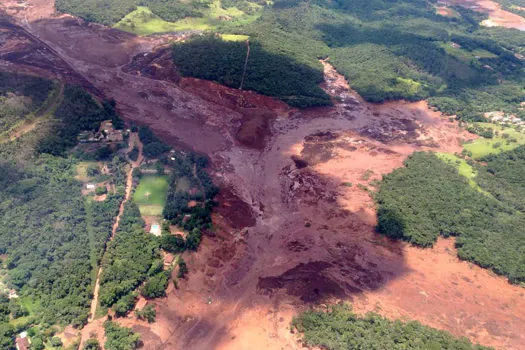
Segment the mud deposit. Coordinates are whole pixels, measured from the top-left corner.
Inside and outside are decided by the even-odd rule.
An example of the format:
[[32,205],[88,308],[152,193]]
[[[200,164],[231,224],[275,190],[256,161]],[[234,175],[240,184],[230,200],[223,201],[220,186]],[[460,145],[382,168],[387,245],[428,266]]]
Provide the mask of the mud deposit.
[[[441,0],[437,3],[449,6],[461,6],[476,11],[488,14],[488,19],[482,22],[483,25],[490,27],[499,26],[507,28],[511,28],[525,31],[525,19],[517,14],[503,10],[499,4],[491,0]],[[446,7],[440,9],[440,12],[445,15],[448,13]]]
[[[157,300],[157,322],[152,325],[129,318],[118,321],[143,333],[144,349],[301,349],[288,325],[296,313],[315,304],[343,300],[352,302],[358,312],[375,311],[392,318],[411,319],[502,349],[523,349],[525,342],[524,290],[480,268],[458,260],[451,241],[442,241],[433,249],[422,250],[378,236],[374,231],[376,220],[374,205],[369,193],[381,176],[402,165],[407,156],[416,151],[461,152],[461,141],[472,137],[454,123],[430,110],[425,103],[394,102],[378,105],[367,104],[349,88],[345,80],[325,61],[326,90],[338,100],[334,107],[297,111],[274,99],[194,79],[180,79],[163,51],[167,42],[179,38],[163,36],[141,38],[80,22],[68,16],[55,17],[51,0],[31,0],[26,8],[16,8],[17,0],[2,3],[18,26],[10,30],[42,45],[51,56],[72,71],[56,73],[54,65],[34,68],[34,73],[54,74],[66,80],[68,75],[79,76],[106,97],[115,99],[120,113],[129,121],[148,125],[170,144],[187,147],[209,155],[213,163],[213,177],[223,189],[214,218],[214,230],[205,237],[198,252],[184,257],[191,272],[176,290],[170,283],[167,298]],[[16,56],[27,49],[8,37],[1,44],[0,65],[30,66]],[[102,329],[94,324],[89,331],[101,335]]]

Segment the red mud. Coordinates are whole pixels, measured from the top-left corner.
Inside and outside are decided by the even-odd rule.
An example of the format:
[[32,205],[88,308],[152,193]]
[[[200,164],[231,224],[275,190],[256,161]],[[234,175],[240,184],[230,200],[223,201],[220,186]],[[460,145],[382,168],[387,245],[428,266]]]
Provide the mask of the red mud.
[[499,26],[507,28],[511,28],[525,31],[525,18],[511,12],[502,9],[499,4],[491,0],[439,0],[437,3],[448,6],[461,6],[469,9],[487,14],[489,18],[481,24],[491,27],[494,26]]
[[[525,349],[524,290],[485,270],[458,260],[451,241],[440,241],[435,248],[422,250],[380,236],[373,231],[376,219],[373,201],[364,187],[373,188],[375,180],[397,168],[414,151],[432,150],[452,153],[461,151],[461,141],[473,137],[423,103],[394,102],[378,105],[367,104],[349,88],[344,79],[325,62],[326,90],[340,101],[333,108],[318,108],[301,111],[292,109],[273,99],[195,79],[178,79],[170,63],[156,48],[164,47],[169,37],[140,38],[76,21],[67,16],[55,17],[52,3],[46,0],[32,0],[28,9],[9,12],[28,30],[29,39],[48,47],[53,57],[71,68],[70,74],[81,76],[107,97],[115,99],[120,112],[126,120],[148,125],[164,139],[174,145],[183,145],[210,156],[214,165],[213,178],[225,189],[219,198],[221,204],[214,215],[214,230],[205,237],[198,252],[184,255],[190,271],[187,279],[179,281],[179,290],[170,284],[167,298],[156,300],[157,322],[151,325],[130,317],[118,321],[141,332],[145,349],[300,349],[296,336],[290,333],[289,323],[293,315],[317,302],[351,301],[358,312],[373,310],[392,318],[413,319],[496,348]],[[8,62],[2,57],[0,64],[20,65],[16,59]],[[12,43],[8,54],[17,56],[16,44]]]

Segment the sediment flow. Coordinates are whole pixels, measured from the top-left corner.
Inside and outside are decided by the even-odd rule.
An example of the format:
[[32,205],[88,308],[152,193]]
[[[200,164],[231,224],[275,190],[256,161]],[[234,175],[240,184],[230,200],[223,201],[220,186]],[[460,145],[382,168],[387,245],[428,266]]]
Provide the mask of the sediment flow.
[[[414,319],[482,344],[509,349],[523,349],[525,322],[524,290],[476,266],[458,260],[451,240],[440,240],[435,248],[423,250],[379,236],[374,230],[376,220],[373,200],[365,189],[385,174],[402,165],[407,156],[416,151],[427,150],[452,153],[461,151],[461,141],[472,137],[455,123],[430,110],[425,103],[392,102],[379,105],[368,104],[350,89],[345,79],[325,61],[325,90],[334,97],[335,107],[295,110],[279,101],[250,92],[231,89],[204,81],[180,78],[167,55],[166,45],[177,36],[142,38],[94,25],[89,25],[69,16],[54,17],[53,4],[43,0],[33,0],[26,9],[10,10],[12,24],[7,29],[15,42],[1,58],[0,66],[77,81],[91,87],[93,92],[116,100],[119,113],[129,121],[147,125],[168,143],[207,154],[213,160],[214,178],[222,188],[219,207],[214,215],[216,237],[205,237],[199,252],[185,257],[190,267],[189,279],[181,282],[177,291],[170,285],[167,298],[157,300],[157,322],[152,325],[129,318],[118,321],[141,332],[145,349],[241,349],[258,347],[262,349],[301,348],[288,326],[293,315],[315,303],[343,300],[351,301],[358,312],[375,311],[392,318]],[[28,47],[38,44],[49,65],[34,65],[36,52]]]

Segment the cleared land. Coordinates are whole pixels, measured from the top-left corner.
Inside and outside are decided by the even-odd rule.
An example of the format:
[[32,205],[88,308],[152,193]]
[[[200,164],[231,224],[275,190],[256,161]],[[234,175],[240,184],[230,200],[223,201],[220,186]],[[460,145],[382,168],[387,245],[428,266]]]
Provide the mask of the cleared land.
[[168,176],[144,175],[140,180],[140,182],[133,196],[133,200],[138,205],[142,215],[151,216],[156,216],[161,215],[165,204],[168,187]]
[[[142,6],[137,6],[137,9],[127,14],[124,18],[114,25],[115,28],[139,35],[147,35],[163,33],[187,31],[200,31],[213,30],[220,26],[233,26],[249,23],[255,21],[259,16],[259,14],[247,14],[235,7],[223,8],[220,1],[215,1],[205,8],[200,11],[201,16],[197,17],[189,16],[178,20],[174,22],[167,21],[162,18],[153,12],[148,7]],[[253,4],[257,9],[261,6]]]
[[476,124],[485,128],[491,128],[494,132],[494,138],[479,138],[464,144],[464,148],[468,151],[471,152],[474,159],[478,159],[491,154],[497,154],[505,151],[509,151],[514,149],[521,145],[525,145],[525,133],[519,131],[514,128],[510,127],[505,128],[505,127],[499,125],[488,123],[476,123]]
[[466,160],[452,154],[442,153],[435,153],[439,158],[449,164],[457,168],[459,174],[467,178],[470,186],[481,192],[490,196],[490,194],[482,189],[477,183],[475,179],[478,173],[476,169],[475,169],[469,164],[468,164]]
[[209,30],[211,27],[206,18],[188,18],[175,22],[169,22],[164,20],[152,12],[149,8],[140,6],[136,10],[130,13],[114,26],[115,28],[139,35],[149,35],[157,33],[163,33],[190,30]]

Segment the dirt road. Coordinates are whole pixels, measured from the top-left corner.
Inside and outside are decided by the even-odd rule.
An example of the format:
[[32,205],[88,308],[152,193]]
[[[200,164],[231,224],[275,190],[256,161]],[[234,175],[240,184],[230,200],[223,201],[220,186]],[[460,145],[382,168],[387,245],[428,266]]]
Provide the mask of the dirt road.
[[[144,159],[142,150],[143,146],[139,138],[137,133],[131,133],[129,139],[129,145],[126,154],[128,153],[136,146],[140,153],[135,161],[130,161],[130,166],[127,172],[125,190],[125,196],[120,204],[118,213],[115,219],[112,229],[112,233],[109,241],[112,241],[118,229],[121,217],[124,211],[125,205],[131,197],[133,186],[133,170],[139,167]],[[94,326],[93,323],[95,321],[96,313],[99,301],[100,282],[100,278],[102,271],[102,266],[100,266],[97,275],[90,310],[90,316],[88,320],[88,325],[82,330],[80,343],[81,347],[84,342],[90,338],[94,332],[102,345],[104,343],[102,339],[103,335],[101,326],[105,320],[105,317],[98,320]]]
[[[214,170],[213,176],[223,189],[218,199],[221,204],[214,215],[215,237],[205,237],[199,252],[184,256],[190,269],[189,278],[170,290],[167,298],[157,300],[157,323],[148,325],[129,318],[118,321],[141,333],[145,349],[301,349],[288,324],[297,312],[316,304],[342,300],[352,302],[358,312],[373,310],[393,318],[412,319],[497,348],[524,349],[525,340],[524,291],[485,270],[457,260],[451,241],[441,241],[436,248],[423,250],[378,235],[373,231],[376,220],[373,200],[366,189],[374,189],[374,180],[400,166],[413,151],[430,150],[453,153],[461,151],[461,141],[472,137],[453,122],[428,109],[425,103],[394,102],[378,105],[368,104],[348,88],[346,81],[325,62],[326,90],[338,100],[335,107],[295,110],[274,99],[193,79],[180,79],[164,51],[156,49],[170,38],[164,37],[141,38],[81,22],[68,16],[54,17],[52,1],[32,0],[27,8],[10,12],[30,34],[52,49],[58,58],[107,97],[116,99],[118,111],[128,120],[148,125],[169,144],[185,146],[211,156]],[[99,320],[95,320],[83,330],[87,335]],[[21,68],[22,63],[15,59],[7,63]]]

